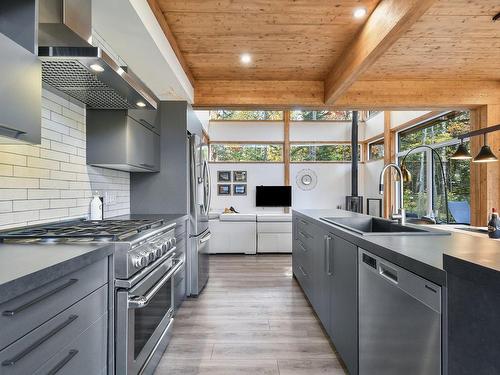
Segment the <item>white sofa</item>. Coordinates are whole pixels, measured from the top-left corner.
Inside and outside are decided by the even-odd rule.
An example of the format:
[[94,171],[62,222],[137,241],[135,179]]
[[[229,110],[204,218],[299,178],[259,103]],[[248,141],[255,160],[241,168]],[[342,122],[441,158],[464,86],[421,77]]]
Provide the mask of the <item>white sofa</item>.
[[238,214],[211,214],[209,224],[212,235],[210,247],[210,253],[242,253],[246,254],[267,253],[290,253],[292,248],[292,223],[291,214],[269,214],[242,213]]

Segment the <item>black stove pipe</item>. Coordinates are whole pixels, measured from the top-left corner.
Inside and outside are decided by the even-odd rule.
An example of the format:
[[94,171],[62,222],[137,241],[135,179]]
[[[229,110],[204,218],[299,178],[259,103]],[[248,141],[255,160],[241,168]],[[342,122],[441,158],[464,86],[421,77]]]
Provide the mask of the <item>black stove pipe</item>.
[[352,111],[352,129],[351,134],[352,156],[351,181],[351,197],[358,197],[358,111]]

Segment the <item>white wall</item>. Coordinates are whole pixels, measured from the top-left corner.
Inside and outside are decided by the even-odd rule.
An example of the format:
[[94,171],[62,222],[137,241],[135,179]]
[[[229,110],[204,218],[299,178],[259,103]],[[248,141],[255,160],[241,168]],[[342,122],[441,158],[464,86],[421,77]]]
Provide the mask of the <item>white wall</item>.
[[[283,185],[284,181],[284,164],[269,163],[271,164],[251,163],[212,163],[210,166],[212,189],[211,211],[219,212],[226,208],[233,206],[237,211],[245,213],[252,212],[282,212],[282,208],[257,208],[255,205],[255,198],[256,186],[261,185]],[[247,171],[247,196],[217,196],[217,171],[233,171],[235,170],[243,170]]]
[[378,135],[384,132],[384,112],[379,112],[374,116],[370,118],[366,121],[365,130],[365,140],[369,139]]
[[4,228],[88,216],[92,191],[97,190],[109,198],[105,203],[105,217],[127,214],[130,210],[130,173],[86,166],[86,141],[85,108],[69,101],[44,89],[42,101],[42,138],[41,145],[0,145],[0,227]]
[[429,113],[429,111],[391,111],[391,128],[397,127],[410,121],[414,119]]
[[[345,197],[351,194],[351,163],[301,163],[299,164],[291,163],[291,180],[293,196],[293,208],[335,208],[340,205],[341,207],[345,207]],[[317,176],[317,185],[313,190],[303,191],[298,187],[296,182],[298,173],[304,169],[309,169],[314,171]],[[363,165],[361,164],[359,170],[358,177],[359,195],[363,195],[364,177]]]
[[211,141],[246,141],[269,142],[283,142],[284,136],[284,126],[283,122],[262,122],[248,121],[211,121],[209,127],[209,134]]
[[[290,141],[294,142],[309,141],[351,141],[351,122],[313,122],[301,121],[299,122],[291,122],[290,127]],[[359,124],[358,139],[363,140],[364,138],[365,126],[363,122]]]

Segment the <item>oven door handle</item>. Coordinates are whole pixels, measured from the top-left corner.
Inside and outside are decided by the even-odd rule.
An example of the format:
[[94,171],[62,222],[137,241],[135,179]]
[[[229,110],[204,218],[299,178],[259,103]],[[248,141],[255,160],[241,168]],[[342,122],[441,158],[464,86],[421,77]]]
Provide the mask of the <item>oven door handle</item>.
[[129,309],[138,309],[146,307],[150,302],[151,300],[156,294],[163,286],[174,274],[183,264],[185,262],[181,259],[166,275],[162,277],[156,285],[149,290],[142,296],[132,296],[128,298],[127,305]]

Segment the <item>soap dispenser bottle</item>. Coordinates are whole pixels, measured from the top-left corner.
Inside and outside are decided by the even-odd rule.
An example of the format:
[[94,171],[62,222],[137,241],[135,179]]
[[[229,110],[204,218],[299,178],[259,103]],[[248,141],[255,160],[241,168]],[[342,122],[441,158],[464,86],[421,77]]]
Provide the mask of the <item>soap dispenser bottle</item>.
[[103,204],[98,192],[95,192],[91,201],[90,208],[90,220],[102,220],[103,218],[103,214],[102,210]]
[[496,239],[500,238],[500,221],[498,213],[494,207],[492,211],[490,219],[488,223],[488,234],[490,238],[492,238]]

